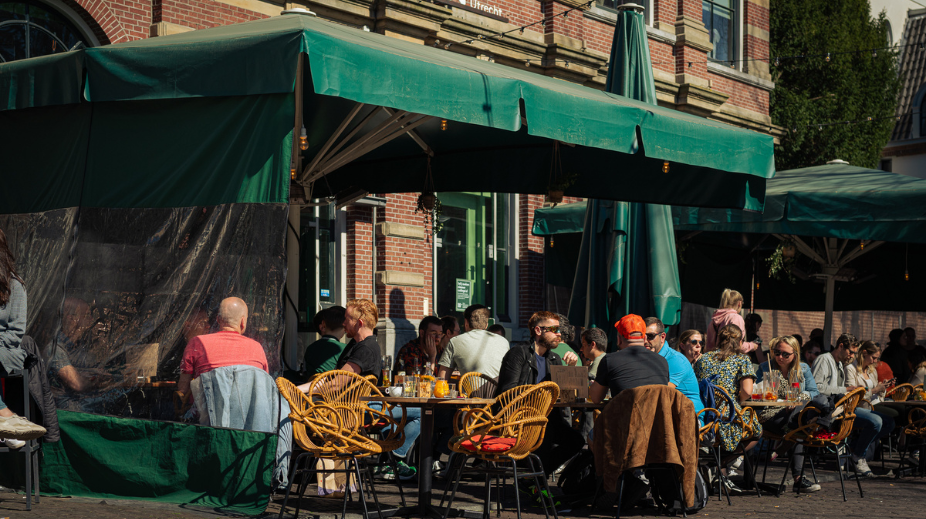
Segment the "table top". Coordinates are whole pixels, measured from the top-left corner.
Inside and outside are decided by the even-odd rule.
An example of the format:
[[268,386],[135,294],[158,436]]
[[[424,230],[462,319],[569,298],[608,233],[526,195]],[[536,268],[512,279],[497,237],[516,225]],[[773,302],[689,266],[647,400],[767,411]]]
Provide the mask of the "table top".
[[754,401],[750,400],[745,402],[740,405],[747,407],[797,407],[805,403],[801,401]]
[[380,396],[359,397],[363,401],[378,401],[395,404],[414,406],[419,406],[435,404],[442,405],[482,405],[494,403],[494,399],[474,398],[438,398],[434,397],[430,398],[406,397]]

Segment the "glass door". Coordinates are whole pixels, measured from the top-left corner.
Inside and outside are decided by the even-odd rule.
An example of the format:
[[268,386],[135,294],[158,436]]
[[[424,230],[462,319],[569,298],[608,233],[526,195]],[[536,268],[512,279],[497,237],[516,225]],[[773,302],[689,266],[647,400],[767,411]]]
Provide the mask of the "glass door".
[[438,315],[462,315],[462,311],[471,304],[479,303],[491,307],[492,291],[486,270],[487,262],[487,222],[491,226],[492,193],[440,193],[443,228],[438,235],[436,257],[436,287],[437,299],[436,310]]

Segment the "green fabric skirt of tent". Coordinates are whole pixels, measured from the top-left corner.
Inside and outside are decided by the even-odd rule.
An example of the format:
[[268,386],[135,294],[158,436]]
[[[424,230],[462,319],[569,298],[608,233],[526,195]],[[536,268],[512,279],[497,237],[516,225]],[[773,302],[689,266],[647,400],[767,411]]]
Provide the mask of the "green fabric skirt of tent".
[[123,499],[140,499],[207,507],[249,515],[257,515],[264,511],[269,501],[277,438],[275,434],[103,416],[59,410],[58,414],[62,435],[61,442],[44,444],[45,454],[41,469],[41,486],[43,494],[52,494]]

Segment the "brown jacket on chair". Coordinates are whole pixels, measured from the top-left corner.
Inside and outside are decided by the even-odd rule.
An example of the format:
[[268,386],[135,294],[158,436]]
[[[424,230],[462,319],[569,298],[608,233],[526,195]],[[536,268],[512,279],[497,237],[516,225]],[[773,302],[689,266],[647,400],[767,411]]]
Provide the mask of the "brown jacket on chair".
[[647,385],[623,391],[608,403],[595,422],[592,447],[598,474],[603,477],[605,491],[616,492],[620,476],[623,471],[656,463],[675,464],[684,490],[687,506],[693,506],[698,454],[697,431],[697,420],[692,402],[677,390],[664,385]]

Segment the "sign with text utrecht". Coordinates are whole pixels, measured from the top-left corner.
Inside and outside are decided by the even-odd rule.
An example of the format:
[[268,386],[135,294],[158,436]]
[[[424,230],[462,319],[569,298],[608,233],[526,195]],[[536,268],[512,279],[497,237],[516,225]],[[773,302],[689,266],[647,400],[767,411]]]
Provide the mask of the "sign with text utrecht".
[[487,4],[479,0],[433,0],[436,4],[450,6],[479,14],[497,20],[507,23],[509,19],[505,17],[503,11],[497,6]]

